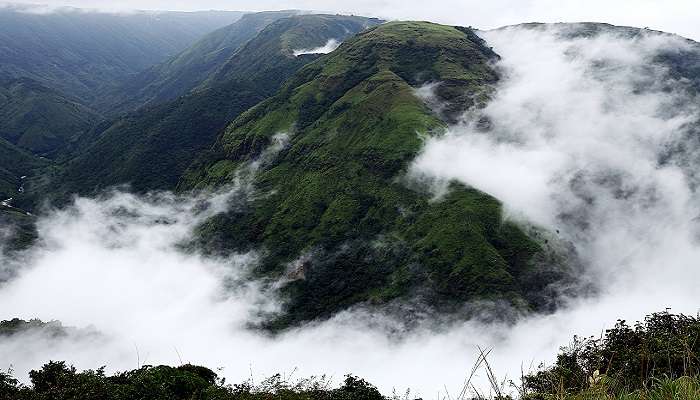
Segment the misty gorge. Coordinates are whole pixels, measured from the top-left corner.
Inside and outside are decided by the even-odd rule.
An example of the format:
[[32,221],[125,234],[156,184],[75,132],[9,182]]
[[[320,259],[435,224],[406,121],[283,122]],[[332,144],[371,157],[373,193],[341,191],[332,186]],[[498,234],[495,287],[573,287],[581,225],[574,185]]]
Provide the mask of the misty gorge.
[[[700,31],[655,2],[635,8],[626,0],[609,7],[595,0],[587,10],[567,0],[558,8],[537,0],[526,6],[503,0],[482,8],[474,2],[436,2],[434,11],[419,3],[389,1],[384,5],[359,2],[253,2],[133,6],[51,1],[45,5],[0,3],[0,399],[377,399],[562,399],[700,399],[700,267],[700,43]],[[670,7],[677,15],[700,16],[700,6],[680,2]]]

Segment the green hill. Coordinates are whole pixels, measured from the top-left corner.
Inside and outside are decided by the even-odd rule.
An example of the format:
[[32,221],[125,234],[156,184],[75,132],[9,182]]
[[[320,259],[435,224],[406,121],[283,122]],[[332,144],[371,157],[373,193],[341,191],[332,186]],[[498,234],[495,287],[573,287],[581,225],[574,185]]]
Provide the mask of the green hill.
[[[466,301],[480,299],[505,300],[522,308],[541,308],[546,304],[548,284],[561,277],[557,266],[548,269],[543,261],[547,245],[532,239],[514,223],[504,220],[499,201],[476,190],[453,184],[448,194],[436,200],[425,188],[403,177],[407,166],[421,149],[423,135],[438,134],[445,125],[413,92],[426,82],[445,82],[437,95],[455,109],[462,109],[486,98],[490,86],[499,78],[490,63],[497,57],[471,30],[422,22],[394,22],[370,29],[346,41],[335,51],[303,68],[281,88],[278,94],[237,118],[220,138],[211,153],[194,163],[179,185],[182,190],[203,188],[230,183],[240,176],[240,168],[258,159],[258,170],[252,181],[259,193],[244,206],[210,221],[201,229],[202,239],[212,250],[233,250],[265,249],[258,275],[286,281],[281,290],[288,303],[269,327],[278,328],[332,314],[360,302],[380,304],[416,296],[437,309],[454,310]],[[282,132],[289,136],[289,144],[272,160],[260,163],[260,156]]]
[[169,101],[186,94],[205,80],[231,57],[243,45],[267,26],[278,19],[292,16],[299,13],[298,11],[272,11],[247,14],[234,23],[210,33],[196,43],[175,56],[136,75],[98,101],[98,108],[109,114],[133,110],[145,105],[155,105]]
[[238,52],[235,59],[242,68],[250,65],[243,61],[254,62],[265,59],[275,67],[261,68],[253,75],[240,74],[239,79],[218,82],[162,105],[144,108],[121,118],[110,126],[96,131],[86,137],[79,147],[79,154],[60,168],[48,185],[35,188],[36,193],[52,192],[55,198],[63,198],[73,193],[90,193],[114,185],[127,183],[139,191],[174,189],[180,177],[198,154],[209,149],[228,123],[241,113],[268,97],[284,80],[306,64],[316,59],[318,55],[298,57],[284,53],[276,46],[293,30],[304,29],[309,38],[309,42],[299,41],[299,45],[312,46],[335,37],[323,35],[343,32],[356,33],[374,20],[358,17],[307,15],[282,19],[270,25]]
[[88,108],[67,98],[55,90],[47,88],[37,82],[27,78],[23,78],[0,83],[0,137],[5,139],[22,148],[37,154],[49,155],[62,148],[88,131],[99,121],[100,117]]

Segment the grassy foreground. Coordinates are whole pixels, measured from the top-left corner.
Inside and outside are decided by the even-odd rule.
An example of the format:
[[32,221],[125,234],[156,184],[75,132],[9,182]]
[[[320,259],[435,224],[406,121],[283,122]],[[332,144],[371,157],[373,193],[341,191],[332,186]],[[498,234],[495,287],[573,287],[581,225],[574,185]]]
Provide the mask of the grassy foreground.
[[[503,400],[519,398],[527,400],[700,400],[700,318],[663,312],[653,314],[632,326],[622,320],[598,338],[574,338],[572,344],[562,348],[553,365],[523,376],[520,384],[506,385],[500,381],[488,363],[488,351],[483,351],[470,376],[482,368],[493,385],[489,388],[477,388],[467,380],[461,393],[456,396],[446,395],[439,400],[459,400],[478,399]],[[143,399],[220,400],[351,400],[418,400],[409,394],[384,396],[372,384],[353,376],[347,376],[342,385],[336,386],[326,377],[299,380],[291,383],[278,374],[257,384],[252,381],[231,385],[208,368],[187,364],[176,367],[166,366],[148,366],[107,376],[103,368],[80,372],[63,362],[52,361],[29,373],[30,383],[25,385],[12,376],[12,371],[0,372],[0,400],[76,400],[80,399],[111,400]],[[0,338],[17,332],[18,321],[0,321],[0,327],[8,324],[8,329],[0,330]]]
[[584,391],[576,394],[570,394],[560,393],[546,398],[569,400],[655,400],[695,400],[700,399],[700,381],[698,378],[682,377],[677,379],[666,378],[655,380],[649,388],[640,389],[633,392],[618,391],[612,386],[604,384]]

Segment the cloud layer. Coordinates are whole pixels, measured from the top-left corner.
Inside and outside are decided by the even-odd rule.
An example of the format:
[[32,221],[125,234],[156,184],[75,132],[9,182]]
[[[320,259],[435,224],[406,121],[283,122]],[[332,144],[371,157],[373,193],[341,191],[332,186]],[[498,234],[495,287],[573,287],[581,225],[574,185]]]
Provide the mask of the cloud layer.
[[310,49],[300,49],[293,52],[294,56],[297,56],[307,54],[326,54],[331,52],[338,48],[341,43],[337,40],[333,39],[329,39],[325,45]]

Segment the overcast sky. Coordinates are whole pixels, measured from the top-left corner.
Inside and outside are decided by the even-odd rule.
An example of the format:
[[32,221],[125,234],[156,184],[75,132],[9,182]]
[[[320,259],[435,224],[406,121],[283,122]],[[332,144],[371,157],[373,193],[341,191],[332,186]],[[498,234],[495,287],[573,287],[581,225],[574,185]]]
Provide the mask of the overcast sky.
[[414,19],[473,26],[484,29],[523,22],[593,21],[652,28],[679,34],[700,41],[700,0],[694,0],[353,0],[349,1],[333,0],[188,0],[37,0],[31,2],[59,6],[66,5],[85,8],[96,8],[113,10],[140,9],[185,10],[217,9],[240,10],[304,9],[358,14],[383,17],[389,19]]

